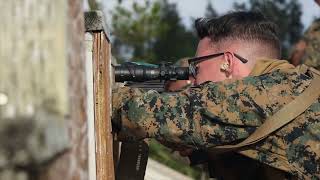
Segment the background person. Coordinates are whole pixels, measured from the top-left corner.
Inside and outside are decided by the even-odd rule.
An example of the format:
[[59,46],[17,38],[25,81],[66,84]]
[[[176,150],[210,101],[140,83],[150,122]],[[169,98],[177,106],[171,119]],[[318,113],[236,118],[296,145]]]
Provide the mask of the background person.
[[[295,44],[293,52],[291,54],[290,58],[290,62],[296,66],[302,63],[315,68],[319,70],[320,68],[320,20],[319,18],[314,21],[306,31],[303,36],[301,40],[297,43]],[[320,5],[320,0],[315,0],[319,7]]]

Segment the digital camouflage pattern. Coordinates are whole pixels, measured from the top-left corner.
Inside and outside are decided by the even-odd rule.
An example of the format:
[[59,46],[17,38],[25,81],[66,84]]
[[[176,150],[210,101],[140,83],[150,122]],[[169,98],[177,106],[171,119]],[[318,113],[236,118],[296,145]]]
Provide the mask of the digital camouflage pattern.
[[[298,67],[285,69],[278,69],[262,75],[248,77],[241,80],[229,80],[217,83],[209,82],[174,94],[164,93],[160,94],[154,91],[145,92],[140,89],[135,89],[126,87],[118,89],[113,94],[113,123],[121,129],[120,134],[124,134],[127,140],[136,140],[146,138],[153,138],[171,143],[196,149],[205,149],[213,146],[237,143],[247,137],[269,117],[291,101],[308,87],[312,78],[309,73],[299,73]],[[264,140],[238,152],[268,165],[295,175],[302,179],[320,179],[320,99],[317,101],[291,123],[285,126]]]
[[319,70],[320,70],[320,19],[316,19],[312,24],[307,30],[304,35],[303,39],[306,43],[305,56],[304,54],[303,60],[304,64],[314,67]]

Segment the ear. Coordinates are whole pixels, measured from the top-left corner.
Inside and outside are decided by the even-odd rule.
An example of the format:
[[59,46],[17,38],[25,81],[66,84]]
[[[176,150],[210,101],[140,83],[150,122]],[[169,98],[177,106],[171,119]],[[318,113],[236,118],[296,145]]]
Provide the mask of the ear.
[[224,55],[224,64],[225,62],[228,66],[229,67],[224,70],[226,74],[226,75],[228,78],[232,78],[232,74],[234,69],[235,64],[234,63],[234,58],[235,58],[233,54],[234,53],[229,52],[225,52]]

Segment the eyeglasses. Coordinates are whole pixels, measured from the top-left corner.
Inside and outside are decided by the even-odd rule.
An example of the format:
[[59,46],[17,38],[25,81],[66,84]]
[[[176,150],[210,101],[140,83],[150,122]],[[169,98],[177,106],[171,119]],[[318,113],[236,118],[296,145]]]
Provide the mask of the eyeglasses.
[[[223,55],[226,53],[222,52],[224,53],[220,53],[212,54],[204,56],[196,57],[188,59],[189,66],[189,70],[193,77],[195,78],[198,73],[198,69],[197,64],[201,63],[201,62],[209,60],[214,60],[211,58],[215,58]],[[239,59],[242,63],[247,63],[248,61],[248,60],[235,53],[232,53],[235,57]]]

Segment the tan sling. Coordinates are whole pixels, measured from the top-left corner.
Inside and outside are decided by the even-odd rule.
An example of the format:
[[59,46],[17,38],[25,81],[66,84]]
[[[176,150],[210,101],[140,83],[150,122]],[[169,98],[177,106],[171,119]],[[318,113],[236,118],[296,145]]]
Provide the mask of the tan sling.
[[286,105],[272,116],[266,119],[264,123],[253,133],[247,138],[243,141],[237,144],[233,145],[224,145],[220,146],[212,147],[208,149],[209,154],[214,154],[231,151],[242,147],[254,144],[262,140],[272,133],[288,123],[294,120],[298,116],[304,112],[307,108],[315,102],[320,95],[320,72],[312,68],[308,68],[302,64],[300,71],[304,71],[308,70],[313,74],[313,78],[308,88],[306,88],[302,94],[301,94],[288,104]]

